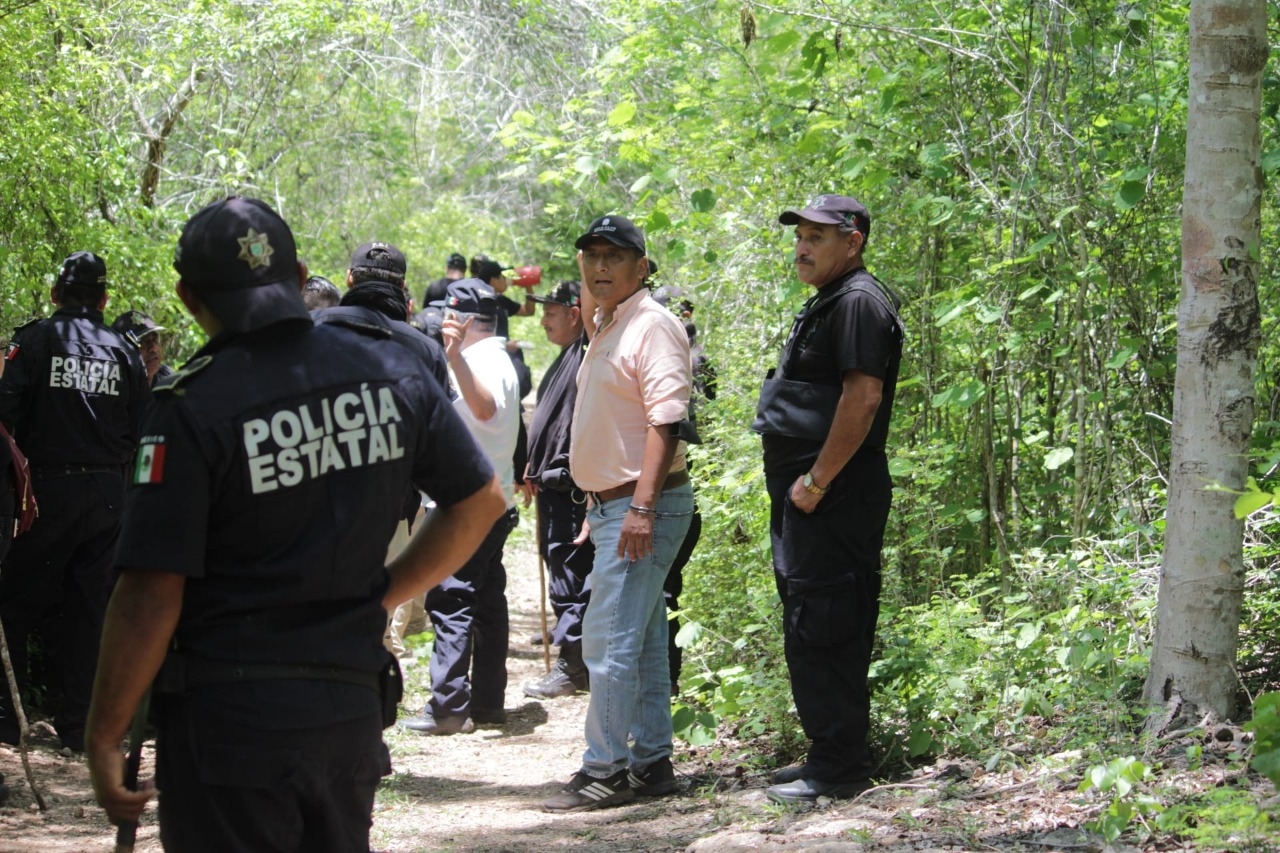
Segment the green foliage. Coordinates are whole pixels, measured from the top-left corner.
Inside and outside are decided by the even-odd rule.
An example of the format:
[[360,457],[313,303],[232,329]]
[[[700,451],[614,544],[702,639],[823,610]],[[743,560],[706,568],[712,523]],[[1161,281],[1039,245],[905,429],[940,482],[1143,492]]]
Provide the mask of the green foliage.
[[1154,824],[1157,829],[1183,841],[1187,849],[1202,850],[1266,851],[1274,849],[1275,837],[1274,818],[1255,803],[1251,792],[1232,786],[1224,786],[1208,790],[1200,795],[1169,803],[1165,809],[1157,814]]
[[1253,719],[1243,727],[1254,734],[1253,757],[1250,765],[1254,770],[1270,779],[1274,785],[1280,786],[1280,693],[1266,693],[1256,698],[1253,707]]
[[1163,811],[1163,806],[1146,791],[1154,776],[1153,771],[1142,762],[1131,756],[1115,758],[1105,765],[1092,767],[1079,787],[1082,792],[1094,789],[1111,797],[1111,801],[1090,826],[1104,837],[1108,843],[1112,842],[1136,820],[1147,826],[1147,820]]
[[[955,583],[953,594],[938,594],[927,604],[882,608],[881,650],[871,669],[875,700],[883,718],[898,721],[897,741],[909,758],[946,752],[988,755],[994,763],[1010,743],[1044,737],[1046,727],[1059,730],[1064,743],[1079,747],[1110,736],[1131,724],[1127,703],[1136,697],[1146,667],[1139,651],[1147,597],[1140,567],[1109,563],[1105,556],[1110,543],[1095,543],[1094,549],[1056,555],[1030,554],[1017,558],[1026,591],[1004,596],[990,575]],[[1085,572],[1093,576],[1087,586],[1074,582]]]

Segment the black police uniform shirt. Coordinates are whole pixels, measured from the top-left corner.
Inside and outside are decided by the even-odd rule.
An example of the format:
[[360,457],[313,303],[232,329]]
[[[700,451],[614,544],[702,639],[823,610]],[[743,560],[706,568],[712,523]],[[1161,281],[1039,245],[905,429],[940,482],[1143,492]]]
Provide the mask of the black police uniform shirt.
[[[134,481],[128,493],[116,562],[123,568],[172,572],[186,577],[181,618],[175,634],[176,650],[184,656],[223,662],[332,666],[374,673],[386,661],[382,641],[387,615],[380,602],[389,582],[383,560],[410,482],[447,507],[473,494],[492,478],[493,472],[439,384],[407,350],[338,325],[293,320],[227,339],[215,337],[168,385],[158,388],[145,426]],[[196,687],[199,703],[261,728],[292,729],[351,720],[376,708],[373,690],[346,683],[296,680]]]
[[[840,388],[845,372],[855,369],[882,380],[882,397],[873,422],[854,459],[874,453],[882,454],[885,448],[902,351],[902,331],[899,320],[882,294],[855,290],[837,298],[806,331],[805,341],[795,343],[799,348],[787,363],[786,379]],[[767,434],[763,438],[765,471],[778,470],[801,463],[812,464],[820,451],[822,442]],[[820,299],[828,288],[837,288],[859,271],[825,285],[804,305],[804,311]],[[876,289],[875,283],[865,278],[867,288]]]
[[30,323],[16,330],[6,353],[6,366],[0,381],[0,420],[9,426],[33,469],[67,466],[106,468],[126,465],[132,456],[150,397],[145,369],[136,347],[103,323],[103,315],[96,309],[86,307],[58,309],[50,318]]
[[175,371],[168,365],[162,363],[159,367],[152,381],[154,385],[162,384],[170,377],[174,375]]
[[538,387],[537,403],[529,431],[528,456],[530,478],[544,488],[555,490],[566,490],[572,486],[568,462],[572,420],[576,398],[577,374],[582,362],[588,340],[584,332],[579,338],[562,349],[545,373]]
[[406,322],[393,319],[372,308],[353,305],[320,309],[310,312],[315,323],[362,324],[372,325],[385,330],[390,339],[407,348],[424,362],[435,379],[450,392],[451,399],[455,396],[449,378],[446,354],[443,347],[424,331],[413,326]]

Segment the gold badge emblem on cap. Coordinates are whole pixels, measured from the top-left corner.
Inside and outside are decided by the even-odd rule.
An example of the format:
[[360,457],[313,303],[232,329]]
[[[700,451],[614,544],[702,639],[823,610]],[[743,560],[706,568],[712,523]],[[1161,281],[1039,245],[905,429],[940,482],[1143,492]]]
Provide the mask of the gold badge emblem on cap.
[[241,248],[237,259],[246,261],[251,271],[261,267],[269,267],[273,250],[265,233],[260,233],[250,227],[245,237],[237,238],[239,244]]

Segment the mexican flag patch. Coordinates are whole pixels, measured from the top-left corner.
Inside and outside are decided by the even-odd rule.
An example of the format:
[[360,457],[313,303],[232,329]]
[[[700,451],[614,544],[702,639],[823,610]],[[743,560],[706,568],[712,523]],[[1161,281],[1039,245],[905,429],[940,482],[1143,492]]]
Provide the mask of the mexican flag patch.
[[144,438],[138,449],[134,479],[133,484],[158,484],[163,482],[165,451],[164,436],[150,436]]

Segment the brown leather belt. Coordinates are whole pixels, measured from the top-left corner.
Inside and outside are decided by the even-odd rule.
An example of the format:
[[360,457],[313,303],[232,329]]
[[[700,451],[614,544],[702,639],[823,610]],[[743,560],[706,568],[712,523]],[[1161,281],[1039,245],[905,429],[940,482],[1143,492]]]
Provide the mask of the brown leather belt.
[[[631,481],[614,488],[590,493],[596,505],[601,504],[605,502],[633,496],[636,490],[638,481]],[[661,492],[687,484],[690,480],[687,468],[669,473],[663,482],[659,491]]]

